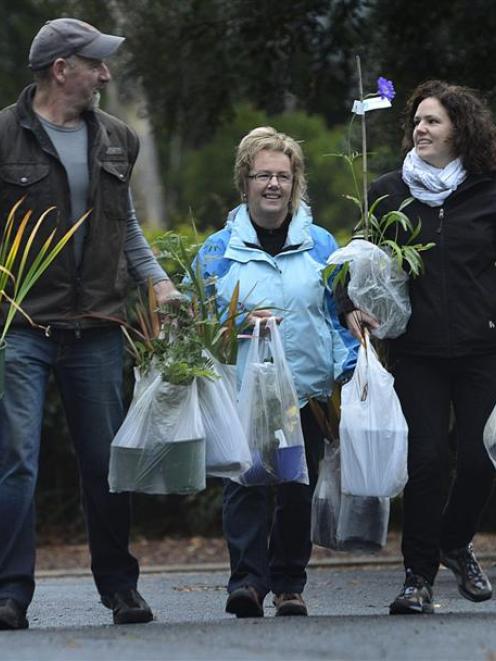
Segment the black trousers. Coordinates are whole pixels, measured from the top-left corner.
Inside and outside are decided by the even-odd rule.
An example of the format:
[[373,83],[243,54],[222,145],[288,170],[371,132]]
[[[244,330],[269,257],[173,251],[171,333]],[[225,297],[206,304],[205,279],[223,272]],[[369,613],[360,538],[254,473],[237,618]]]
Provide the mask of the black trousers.
[[[492,489],[494,470],[483,444],[483,428],[496,402],[496,355],[444,358],[403,355],[393,356],[391,367],[395,380],[395,385],[409,428],[408,480],[403,497],[403,530],[402,549],[405,566],[433,583],[438,570],[440,549],[447,551],[467,545],[475,534],[481,513]],[[448,437],[451,409],[455,414],[457,447],[456,468],[448,497],[445,489],[448,464]]]
[[[262,598],[270,591],[274,593],[302,593],[306,582],[306,569],[312,550],[310,536],[312,496],[318,474],[318,463],[323,453],[323,434],[308,404],[300,411],[310,485],[290,482],[279,484],[274,487],[262,486],[245,487],[229,480],[225,481],[223,516],[224,531],[230,555],[231,574],[228,585],[229,592],[246,585],[254,586]],[[272,488],[275,490],[275,503],[271,525],[270,520]]]

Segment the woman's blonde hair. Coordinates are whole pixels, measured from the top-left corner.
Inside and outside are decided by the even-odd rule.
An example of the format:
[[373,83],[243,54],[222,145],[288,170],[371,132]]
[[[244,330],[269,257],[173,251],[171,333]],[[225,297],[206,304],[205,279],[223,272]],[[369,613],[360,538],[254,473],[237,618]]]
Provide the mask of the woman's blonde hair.
[[289,157],[293,178],[293,183],[289,209],[296,211],[301,201],[306,198],[307,184],[304,169],[304,157],[300,145],[292,138],[277,131],[272,127],[266,126],[256,128],[249,132],[241,141],[237,149],[234,171],[234,182],[243,200],[245,193],[247,177],[252,168],[255,157],[262,150],[282,152]]

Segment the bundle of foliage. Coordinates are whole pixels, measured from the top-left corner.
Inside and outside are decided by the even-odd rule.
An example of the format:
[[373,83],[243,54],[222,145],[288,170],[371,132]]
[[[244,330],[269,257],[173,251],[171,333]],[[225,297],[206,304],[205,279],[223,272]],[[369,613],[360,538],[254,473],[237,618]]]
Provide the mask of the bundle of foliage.
[[164,380],[175,385],[187,385],[197,377],[216,378],[211,359],[205,355],[202,339],[198,331],[198,326],[193,317],[188,302],[183,301],[163,307],[158,305],[153,287],[149,282],[148,291],[148,299],[146,303],[141,299],[136,305],[135,312],[139,329],[132,329],[132,333],[138,336],[137,340],[132,339],[131,334],[125,326],[122,327],[127,339],[136,364],[142,374],[146,374],[152,366],[158,369]]
[[220,306],[216,295],[214,283],[204,280],[199,269],[199,264],[193,260],[200,246],[198,242],[186,243],[181,236],[173,232],[167,232],[155,240],[155,244],[159,251],[159,258],[173,263],[178,279],[178,287],[183,290],[190,301],[197,333],[205,350],[222,364],[232,364],[236,362],[238,343],[238,333],[242,332],[245,325],[242,320],[244,313],[242,304],[239,299],[239,283],[235,286],[230,302],[225,306]]

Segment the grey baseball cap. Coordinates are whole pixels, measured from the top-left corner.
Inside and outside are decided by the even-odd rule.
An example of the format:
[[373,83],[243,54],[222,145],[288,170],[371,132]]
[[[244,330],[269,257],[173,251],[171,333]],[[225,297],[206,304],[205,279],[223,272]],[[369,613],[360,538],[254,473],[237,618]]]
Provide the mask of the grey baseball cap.
[[42,69],[48,66],[58,58],[76,55],[93,59],[102,60],[114,54],[125,38],[123,37],[102,33],[90,24],[73,18],[60,18],[53,20],[47,21],[34,38],[29,53],[29,67],[34,71]]

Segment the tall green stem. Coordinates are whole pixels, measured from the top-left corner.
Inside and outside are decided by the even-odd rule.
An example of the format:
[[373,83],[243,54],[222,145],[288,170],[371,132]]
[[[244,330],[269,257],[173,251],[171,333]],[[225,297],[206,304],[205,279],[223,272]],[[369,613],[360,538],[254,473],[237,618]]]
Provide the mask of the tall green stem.
[[[367,170],[367,148],[366,127],[365,112],[360,116],[361,122],[362,144],[362,205],[364,221],[364,228],[365,238],[367,241],[369,237],[368,214],[368,193]],[[363,105],[364,100],[363,81],[362,76],[360,56],[356,55],[356,60],[358,76],[359,94],[360,101]]]

